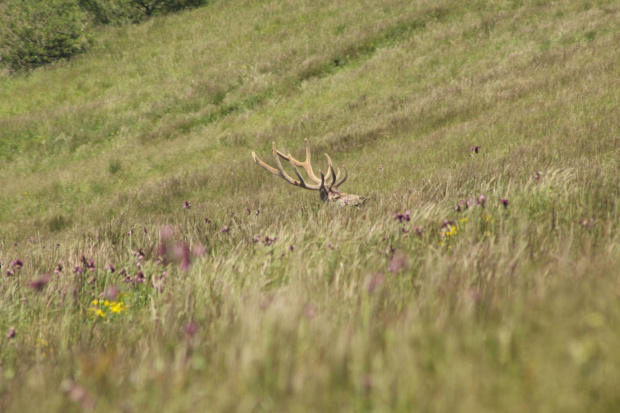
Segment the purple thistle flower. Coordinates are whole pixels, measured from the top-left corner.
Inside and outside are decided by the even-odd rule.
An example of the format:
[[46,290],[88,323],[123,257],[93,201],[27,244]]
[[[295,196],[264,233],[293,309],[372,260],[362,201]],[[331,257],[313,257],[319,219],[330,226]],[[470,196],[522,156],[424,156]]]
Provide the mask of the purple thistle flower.
[[486,201],[487,200],[486,196],[481,194],[477,199],[476,202],[477,204],[483,206],[481,207],[485,207]]
[[51,278],[49,274],[50,273],[48,273],[43,275],[43,276],[32,281],[28,284],[31,288],[37,291],[42,291],[42,290],[49,282]]
[[541,176],[541,175],[540,171],[537,171],[534,176],[535,181],[536,180],[539,180]]
[[193,252],[194,256],[199,257],[201,257],[205,255],[206,253],[206,249],[203,244],[198,244],[193,247]]
[[74,274],[75,273],[79,275],[81,275],[83,273],[83,269],[79,266],[75,266],[74,270]]
[[404,268],[407,263],[407,257],[404,253],[400,252],[398,252],[391,258],[389,263],[388,266],[388,271],[391,272],[397,272]]
[[482,146],[478,145],[476,146],[470,146],[469,150],[470,152],[479,153],[479,149],[480,150]]
[[7,336],[8,339],[12,339],[15,338],[16,334],[16,329],[12,327],[8,329]]
[[9,269],[10,270],[7,270],[5,274],[9,277],[14,276],[15,272],[13,270]]
[[224,226],[221,230],[220,232],[223,233],[227,233],[231,230],[230,229],[228,226]]
[[248,208],[250,207],[246,207],[245,209],[248,215],[251,214],[251,210]]
[[110,263],[107,267],[107,268],[110,273],[114,273],[115,271],[115,267],[113,263]]
[[274,243],[277,239],[277,237],[271,238],[268,237],[270,236],[265,236],[263,243],[266,246],[268,246]]
[[189,321],[184,325],[184,329],[183,329],[186,336],[191,337],[192,337],[197,333],[199,329],[199,324],[194,321]]
[[292,245],[289,246],[289,251],[293,252],[292,251],[294,250],[294,246]]
[[191,202],[189,201],[185,201],[183,207],[184,210],[191,209]]
[[441,228],[443,229],[446,228],[450,227],[454,225],[454,222],[449,220],[444,220]]
[[56,269],[54,271],[55,274],[58,274],[62,272],[63,268],[62,262],[59,262]]
[[190,250],[188,244],[184,243],[176,243],[173,248],[174,256],[180,269],[185,270],[189,270],[191,265],[191,261]]
[[204,219],[204,223],[206,224],[210,224],[211,222],[212,221],[208,218],[206,216]]
[[114,285],[111,285],[105,290],[103,295],[105,299],[112,301],[115,301],[116,299],[120,293],[120,289]]
[[371,278],[367,288],[369,293],[371,293],[379,286],[385,281],[385,275],[382,273],[375,273],[377,274],[373,274]]
[[14,247],[17,247],[18,245],[17,241],[16,243],[15,241],[13,244]]
[[12,267],[17,270],[22,268],[24,264],[22,260],[20,259],[13,261],[11,264]]
[[503,205],[506,210],[509,204],[509,200],[505,198],[501,198],[499,202]]
[[161,240],[166,241],[173,237],[174,233],[174,229],[173,227],[169,225],[165,225],[160,228],[160,236]]
[[311,304],[306,304],[304,307],[304,315],[309,319],[313,318],[316,315],[317,311],[315,306]]
[[260,214],[261,210],[259,209],[257,209],[257,211],[255,213],[256,217],[257,216]]
[[410,216],[411,212],[412,211],[408,210],[401,214],[397,213],[394,213],[393,215],[393,219],[395,220],[399,220],[399,222],[406,221],[410,221]]

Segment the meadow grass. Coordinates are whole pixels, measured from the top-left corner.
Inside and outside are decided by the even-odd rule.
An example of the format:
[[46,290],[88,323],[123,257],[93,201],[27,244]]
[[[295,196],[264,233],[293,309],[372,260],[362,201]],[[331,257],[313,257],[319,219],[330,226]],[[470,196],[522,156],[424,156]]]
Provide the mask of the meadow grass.
[[[620,123],[620,70],[618,58],[620,4],[616,1],[394,1],[231,1],[123,27],[99,29],[93,51],[23,76],[0,75],[0,379],[0,411],[479,411],[617,411],[620,407],[620,234]],[[325,168],[324,151],[351,175],[342,191],[369,196],[363,208],[341,208],[321,203],[317,193],[295,188],[253,164],[251,151],[270,163],[271,142],[303,159],[303,139],[311,141],[315,170]]]

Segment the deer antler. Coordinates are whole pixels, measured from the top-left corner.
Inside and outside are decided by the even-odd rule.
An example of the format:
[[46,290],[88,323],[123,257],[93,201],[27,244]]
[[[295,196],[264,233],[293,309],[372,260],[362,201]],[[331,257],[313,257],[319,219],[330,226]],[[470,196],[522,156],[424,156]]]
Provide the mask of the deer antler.
[[[348,178],[348,170],[344,167],[344,176],[340,178],[340,170],[336,173],[334,170],[331,159],[326,153],[325,155],[328,162],[328,173],[326,178],[321,171],[319,179],[315,174],[311,165],[311,153],[308,141],[309,140],[305,139],[306,153],[306,160],[302,162],[292,157],[291,154],[286,155],[276,149],[275,142],[272,143],[272,152],[277,168],[274,168],[264,162],[252,151],[252,157],[257,164],[275,175],[279,176],[291,184],[309,190],[319,190],[322,201],[333,201],[341,205],[360,205],[365,202],[365,198],[357,195],[345,194],[341,194],[338,189]],[[296,175],[299,180],[296,180],[286,173],[281,165],[280,157],[291,164]],[[299,171],[298,167],[302,167],[314,184],[306,182]],[[328,188],[325,187],[325,181],[331,178],[332,181]]]

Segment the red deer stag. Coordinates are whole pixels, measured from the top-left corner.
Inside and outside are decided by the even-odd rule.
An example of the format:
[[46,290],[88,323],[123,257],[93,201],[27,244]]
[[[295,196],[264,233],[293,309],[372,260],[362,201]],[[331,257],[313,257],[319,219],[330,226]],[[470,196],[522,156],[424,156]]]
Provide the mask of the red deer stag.
[[[257,164],[275,175],[279,176],[289,183],[295,186],[310,190],[318,190],[322,201],[330,201],[335,203],[340,206],[356,206],[363,205],[366,199],[365,197],[357,195],[341,193],[338,188],[348,179],[348,172],[344,166],[344,176],[340,179],[340,169],[337,174],[333,168],[331,158],[325,153],[328,163],[328,167],[327,178],[321,171],[319,179],[314,173],[310,163],[311,159],[311,153],[308,141],[309,140],[305,139],[306,155],[306,160],[302,162],[292,157],[291,154],[286,155],[281,152],[276,150],[275,141],[272,145],[272,152],[276,163],[277,169],[265,163],[252,151],[252,157]],[[279,158],[283,159],[291,164],[299,180],[295,180],[285,172]],[[300,173],[298,167],[302,167],[307,172],[308,176],[315,184],[307,183]],[[324,183],[331,178],[331,183],[328,187]]]

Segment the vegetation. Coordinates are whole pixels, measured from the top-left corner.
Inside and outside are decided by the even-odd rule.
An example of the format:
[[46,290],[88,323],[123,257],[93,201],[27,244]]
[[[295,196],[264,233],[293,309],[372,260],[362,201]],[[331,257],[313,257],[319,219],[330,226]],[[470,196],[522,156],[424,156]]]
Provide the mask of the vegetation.
[[[125,26],[97,28],[94,49],[64,64],[35,70],[27,77],[0,75],[0,410],[5,411],[494,411],[614,412],[620,408],[620,289],[619,88],[617,1],[375,1],[230,1]],[[272,144],[302,160],[305,137],[312,143],[314,168],[325,168],[324,152],[350,172],[342,191],[368,196],[363,208],[343,208],[321,203],[316,192],[296,189],[254,164],[251,151],[268,160]]]

